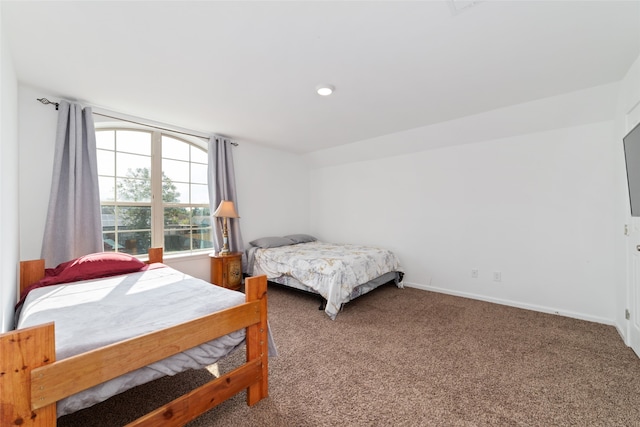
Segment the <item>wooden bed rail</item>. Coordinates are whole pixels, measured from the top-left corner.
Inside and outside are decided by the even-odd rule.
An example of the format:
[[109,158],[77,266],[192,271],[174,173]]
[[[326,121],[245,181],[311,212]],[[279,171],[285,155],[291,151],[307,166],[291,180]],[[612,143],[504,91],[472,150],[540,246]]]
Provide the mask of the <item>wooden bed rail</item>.
[[0,334],[0,426],[56,426],[56,401],[95,385],[239,329],[246,328],[246,363],[232,371],[188,393],[129,424],[131,426],[183,425],[242,390],[247,388],[247,403],[251,405],[268,396],[268,342],[266,276],[246,278],[246,303],[181,324],[55,362],[54,327],[51,323]]

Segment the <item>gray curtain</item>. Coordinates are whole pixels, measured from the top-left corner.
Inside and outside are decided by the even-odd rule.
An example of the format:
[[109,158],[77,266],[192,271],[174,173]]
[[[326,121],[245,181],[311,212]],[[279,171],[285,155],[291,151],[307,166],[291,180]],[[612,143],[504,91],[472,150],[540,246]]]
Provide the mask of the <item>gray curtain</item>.
[[84,108],[77,104],[60,101],[51,191],[42,249],[42,255],[48,268],[80,256],[103,251],[101,215],[97,167],[96,141],[94,123],[90,107]]
[[[208,186],[211,214],[215,211],[222,200],[227,200],[232,201],[239,216],[242,215],[238,205],[236,190],[235,176],[232,149],[232,141],[215,135],[209,139],[208,160]],[[229,218],[227,223],[228,229],[228,243],[231,252],[243,252],[243,266],[246,266],[246,260],[244,254],[244,246],[240,229],[239,219]],[[212,217],[212,224],[214,224],[214,245],[217,252],[222,248],[223,242],[221,228],[221,222],[218,218]]]

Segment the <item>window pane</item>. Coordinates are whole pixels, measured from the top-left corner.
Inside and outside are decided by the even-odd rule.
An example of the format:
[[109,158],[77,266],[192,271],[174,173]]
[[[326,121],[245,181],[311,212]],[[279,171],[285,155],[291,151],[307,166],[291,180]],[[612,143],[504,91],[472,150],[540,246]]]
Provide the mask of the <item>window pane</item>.
[[163,158],[162,163],[163,175],[163,179],[168,179],[174,182],[189,182],[189,163],[184,161],[170,160]]
[[195,163],[191,163],[191,182],[201,184],[207,184],[207,165],[203,165]]
[[173,207],[164,207],[164,222],[165,228],[171,228],[175,229],[180,228],[190,227],[191,215],[191,208]]
[[180,201],[181,195],[177,188],[177,186],[168,180],[163,180],[162,185],[162,192],[163,202],[168,203],[176,203]]
[[211,226],[211,222],[210,209],[207,207],[194,207],[192,210],[192,215],[191,222],[192,226],[191,235],[191,246],[192,250],[213,248],[213,238]]
[[164,248],[166,252],[185,251],[190,250],[190,235],[189,230],[165,230],[164,239]]
[[189,203],[189,184],[183,183],[172,183],[172,192],[166,191],[164,189],[166,182],[163,185],[163,202],[168,203]]
[[151,235],[150,231],[137,231],[133,232],[128,232],[118,233],[118,251],[134,255],[139,254],[146,254],[151,246]]
[[197,207],[192,209],[192,222],[191,222],[194,226],[203,227],[210,227],[211,223],[210,208]]
[[189,150],[190,144],[187,143],[168,136],[162,135],[162,158],[181,160],[185,161],[189,161]]
[[191,203],[198,204],[205,204],[209,202],[208,186],[205,183],[204,185],[200,184],[191,184]]
[[111,130],[105,131],[96,131],[96,140],[97,148],[100,149],[115,150],[115,131]]
[[99,192],[101,201],[115,201],[115,177],[99,177]]
[[192,162],[196,162],[204,164],[208,164],[208,156],[207,151],[204,150],[194,145],[191,145],[191,160]]
[[193,229],[187,228],[181,229],[166,229],[164,236],[164,248],[166,252],[185,251],[196,249],[205,249],[213,247],[211,228],[195,228]]
[[194,229],[192,233],[192,249],[204,249],[213,247],[213,243],[212,239],[211,228],[205,228],[203,229]]
[[150,156],[151,154],[151,138],[152,134],[148,132],[140,131],[118,130],[116,137],[116,147],[117,151],[122,152],[135,153]]
[[110,151],[102,150],[98,149],[97,152],[98,174],[101,175],[109,175],[113,176],[115,172],[115,151]]
[[165,251],[169,252],[182,251],[186,251],[190,250],[190,234],[189,230],[165,230],[164,241],[164,247]]
[[123,178],[117,178],[117,200],[120,201],[143,202],[151,202],[151,180],[147,179]]
[[191,227],[190,223],[191,219],[191,208],[183,208],[169,207],[164,209],[164,224],[165,228],[164,237],[164,249],[169,252],[190,250],[190,241]]
[[150,230],[151,224],[151,206],[119,206],[116,211],[116,219],[118,230]]
[[151,158],[147,156],[120,153],[116,153],[116,176],[137,176],[144,173],[148,179],[151,169]]
[[115,230],[116,221],[115,210],[115,205],[101,205],[101,214],[103,231],[111,231]]
[[[116,252],[116,247],[120,246],[116,243],[116,235],[113,231],[109,233],[103,233],[103,247],[105,252]],[[121,247],[117,248],[120,249],[124,249]]]

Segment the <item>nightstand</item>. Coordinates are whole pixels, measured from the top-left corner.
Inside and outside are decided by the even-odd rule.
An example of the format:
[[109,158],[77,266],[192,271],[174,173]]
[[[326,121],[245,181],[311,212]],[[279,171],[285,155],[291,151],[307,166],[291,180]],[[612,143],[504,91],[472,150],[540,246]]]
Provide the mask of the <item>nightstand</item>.
[[233,252],[228,255],[223,256],[214,254],[210,254],[211,262],[211,283],[216,285],[234,290],[240,290],[242,282],[242,253],[238,252]]

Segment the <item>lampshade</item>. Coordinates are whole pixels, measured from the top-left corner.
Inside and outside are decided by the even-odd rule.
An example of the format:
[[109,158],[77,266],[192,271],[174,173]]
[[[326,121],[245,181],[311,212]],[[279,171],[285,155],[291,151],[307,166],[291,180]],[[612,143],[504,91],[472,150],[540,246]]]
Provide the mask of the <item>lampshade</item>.
[[235,210],[234,204],[232,201],[222,200],[216,210],[213,214],[214,217],[233,218],[239,218],[239,217]]

